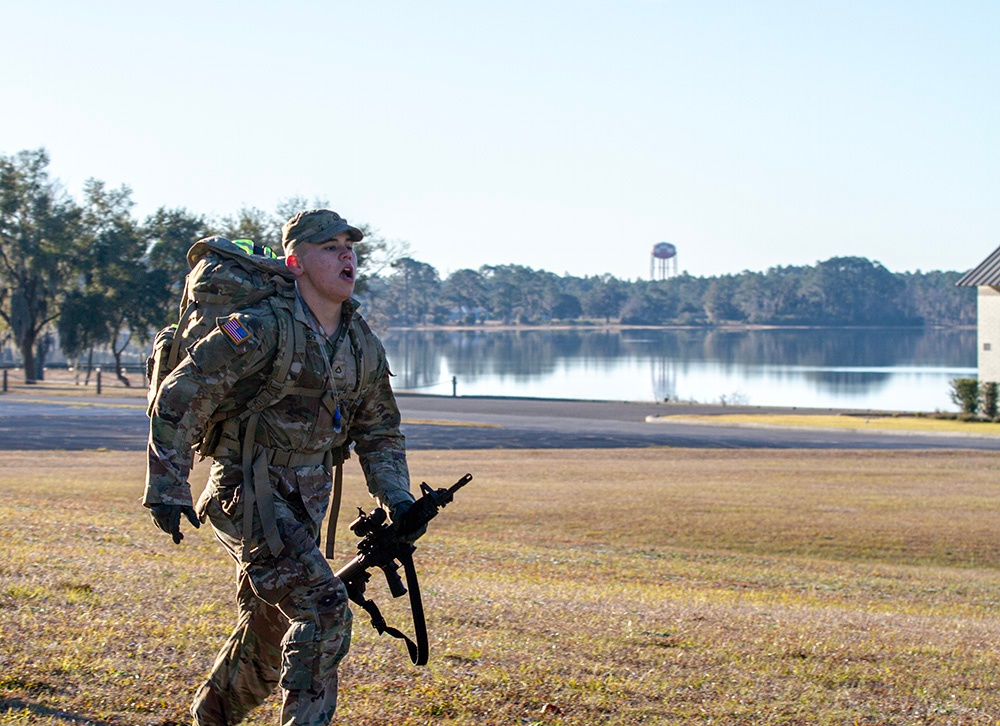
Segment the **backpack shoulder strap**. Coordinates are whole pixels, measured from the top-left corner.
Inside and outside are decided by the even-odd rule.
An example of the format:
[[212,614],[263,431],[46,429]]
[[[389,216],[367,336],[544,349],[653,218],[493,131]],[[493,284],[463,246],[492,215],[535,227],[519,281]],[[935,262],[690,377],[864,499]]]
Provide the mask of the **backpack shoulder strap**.
[[359,393],[374,383],[378,375],[379,359],[382,354],[382,345],[368,323],[359,313],[355,311],[348,333],[357,358],[357,377],[355,394]]
[[239,420],[244,420],[272,405],[285,396],[293,389],[304,366],[306,337],[294,318],[294,314],[287,302],[281,295],[274,295],[268,299],[278,324],[278,342],[274,364],[268,380],[239,416]]

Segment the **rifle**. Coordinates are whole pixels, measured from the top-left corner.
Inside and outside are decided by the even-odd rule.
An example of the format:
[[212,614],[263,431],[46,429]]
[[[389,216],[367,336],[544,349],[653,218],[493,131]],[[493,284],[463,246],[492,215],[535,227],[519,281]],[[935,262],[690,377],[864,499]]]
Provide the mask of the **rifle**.
[[[359,507],[359,515],[350,525],[351,532],[362,538],[358,545],[358,554],[335,574],[345,584],[349,599],[363,608],[370,616],[372,626],[380,634],[387,633],[391,636],[405,641],[412,662],[419,666],[426,665],[428,656],[428,640],[425,620],[413,558],[414,546],[405,539],[420,531],[445,506],[453,500],[455,492],[473,479],[472,474],[466,474],[449,488],[432,489],[424,482],[420,487],[422,494],[396,522],[388,523],[385,511],[379,507],[367,514]],[[392,597],[397,599],[409,591],[416,643],[396,628],[389,627],[375,603],[365,597],[365,589],[370,577],[369,569],[378,567],[384,574]],[[398,572],[401,563],[404,569],[406,585],[402,582]]]

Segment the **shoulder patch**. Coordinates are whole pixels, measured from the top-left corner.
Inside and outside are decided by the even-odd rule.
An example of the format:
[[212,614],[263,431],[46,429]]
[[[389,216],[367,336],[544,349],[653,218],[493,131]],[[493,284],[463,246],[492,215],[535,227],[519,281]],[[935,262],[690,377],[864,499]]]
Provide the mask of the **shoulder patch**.
[[220,323],[219,327],[226,336],[234,345],[239,346],[250,338],[250,333],[240,322],[236,317],[231,317],[224,322]]

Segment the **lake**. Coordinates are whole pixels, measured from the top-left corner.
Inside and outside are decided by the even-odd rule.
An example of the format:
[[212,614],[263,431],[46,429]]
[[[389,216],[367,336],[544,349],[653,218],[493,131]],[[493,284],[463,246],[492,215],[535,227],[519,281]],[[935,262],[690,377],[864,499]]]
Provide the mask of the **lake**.
[[976,330],[900,329],[783,329],[757,330],[674,329],[461,331],[390,330],[383,335],[397,390],[452,395],[454,376],[456,394],[601,400],[654,401],[672,400],[745,405],[864,409],[895,411],[957,411],[949,396],[951,379],[976,376]]

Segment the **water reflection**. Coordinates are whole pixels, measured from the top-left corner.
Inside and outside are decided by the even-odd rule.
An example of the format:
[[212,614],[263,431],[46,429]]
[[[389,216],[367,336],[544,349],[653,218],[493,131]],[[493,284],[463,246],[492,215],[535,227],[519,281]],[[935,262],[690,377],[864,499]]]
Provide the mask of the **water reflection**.
[[975,376],[975,330],[873,329],[828,330],[802,329],[732,331],[627,329],[622,331],[559,330],[485,331],[389,331],[384,337],[397,388],[450,394],[452,376],[457,376],[459,395],[498,395],[615,400],[686,400],[773,405],[866,408],[893,410],[955,410],[948,397],[950,379],[959,376]]

